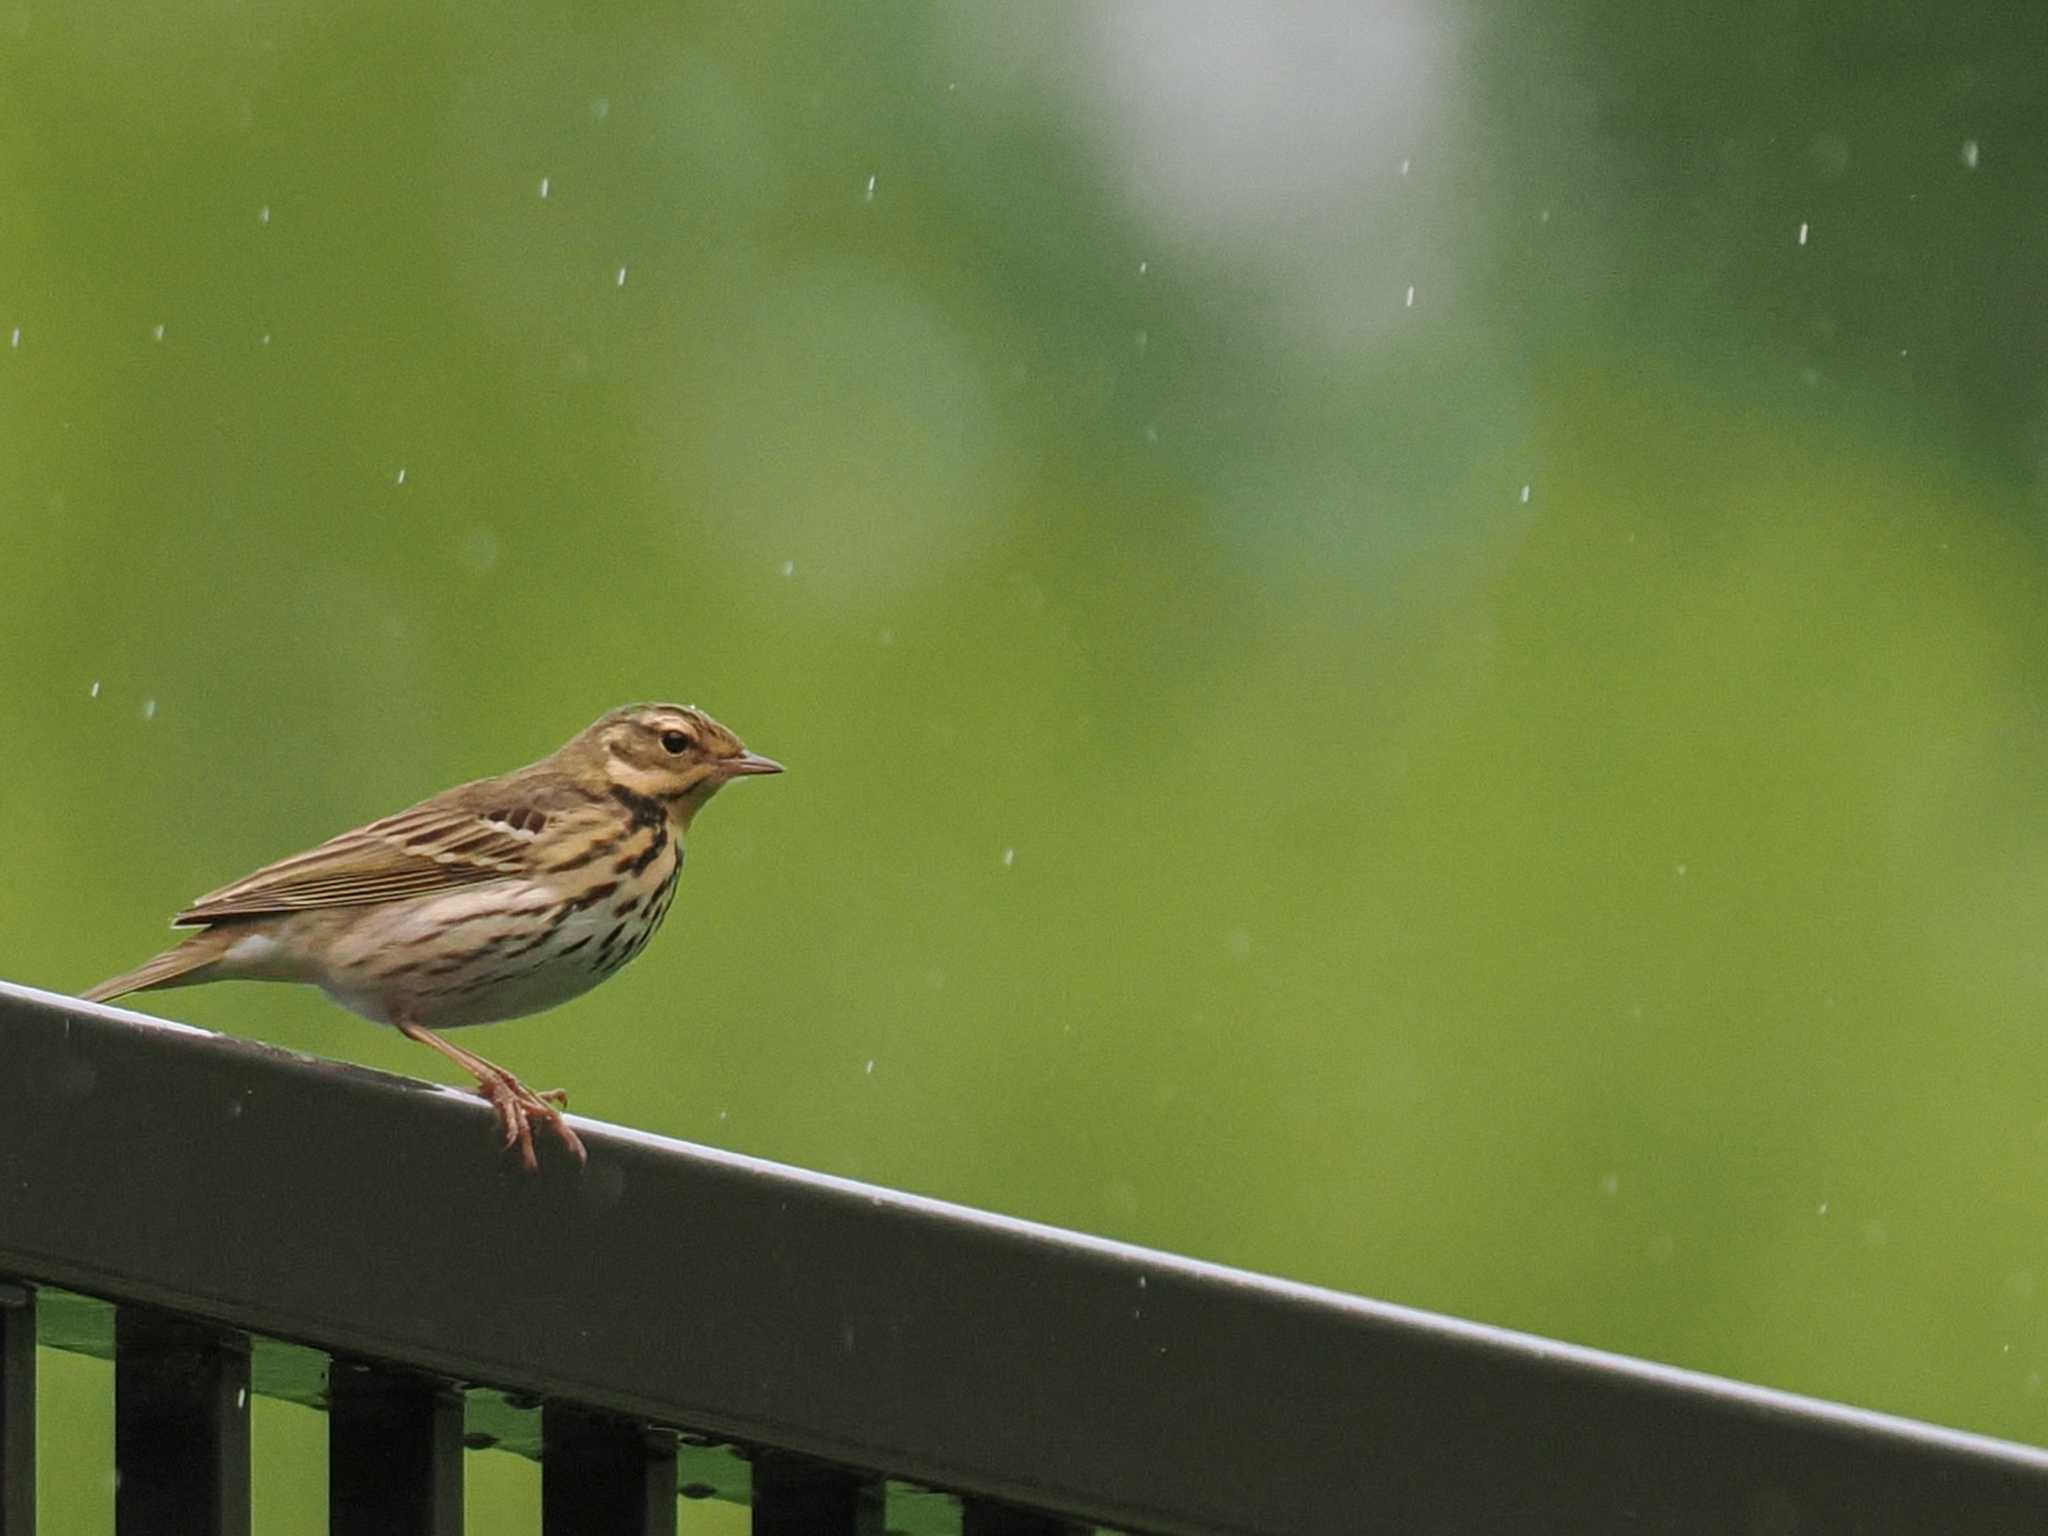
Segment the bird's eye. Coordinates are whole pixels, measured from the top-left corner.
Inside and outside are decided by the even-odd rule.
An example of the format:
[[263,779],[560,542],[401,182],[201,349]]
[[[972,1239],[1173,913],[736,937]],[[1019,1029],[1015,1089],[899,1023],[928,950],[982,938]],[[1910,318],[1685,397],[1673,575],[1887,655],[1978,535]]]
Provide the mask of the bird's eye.
[[679,755],[688,749],[691,743],[688,735],[678,730],[670,730],[662,733],[660,740],[665,750],[671,754]]

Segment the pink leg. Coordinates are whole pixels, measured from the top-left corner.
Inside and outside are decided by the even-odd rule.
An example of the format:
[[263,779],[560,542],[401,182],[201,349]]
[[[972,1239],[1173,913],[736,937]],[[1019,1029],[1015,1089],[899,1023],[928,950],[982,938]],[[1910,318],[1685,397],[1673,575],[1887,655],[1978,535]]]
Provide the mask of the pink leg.
[[558,1110],[567,1104],[567,1095],[559,1089],[536,1093],[509,1072],[419,1026],[400,1017],[393,1021],[402,1034],[443,1054],[477,1079],[475,1091],[489,1102],[499,1118],[505,1147],[518,1146],[522,1165],[528,1173],[537,1171],[538,1164],[533,1145],[532,1122],[537,1119],[546,1126],[581,1164],[587,1163],[587,1151],[579,1136],[563,1120]]

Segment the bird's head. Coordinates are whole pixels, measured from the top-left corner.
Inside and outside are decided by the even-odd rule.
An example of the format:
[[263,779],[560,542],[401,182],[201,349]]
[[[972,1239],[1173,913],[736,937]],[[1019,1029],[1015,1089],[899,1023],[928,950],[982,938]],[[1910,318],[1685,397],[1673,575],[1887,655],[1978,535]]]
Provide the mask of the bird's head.
[[783,767],[772,759],[750,752],[732,732],[695,707],[670,704],[640,704],[616,709],[592,725],[583,737],[596,751],[601,772],[613,788],[660,803],[682,825],[687,826],[692,816],[724,783],[741,776],[780,773]]

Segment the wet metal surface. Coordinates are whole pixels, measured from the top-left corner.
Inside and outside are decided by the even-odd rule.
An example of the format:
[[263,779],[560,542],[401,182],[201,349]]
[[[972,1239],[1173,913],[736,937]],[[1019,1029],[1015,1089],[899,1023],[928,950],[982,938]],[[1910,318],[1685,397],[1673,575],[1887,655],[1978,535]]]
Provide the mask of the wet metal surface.
[[471,1097],[18,988],[0,988],[0,1273],[169,1310],[297,1344],[695,1432],[1127,1528],[1173,1532],[1737,1529],[2034,1529],[2048,1514],[2048,1454],[1233,1271],[584,1121],[588,1170],[555,1159],[530,1179],[493,1151],[490,1111]]

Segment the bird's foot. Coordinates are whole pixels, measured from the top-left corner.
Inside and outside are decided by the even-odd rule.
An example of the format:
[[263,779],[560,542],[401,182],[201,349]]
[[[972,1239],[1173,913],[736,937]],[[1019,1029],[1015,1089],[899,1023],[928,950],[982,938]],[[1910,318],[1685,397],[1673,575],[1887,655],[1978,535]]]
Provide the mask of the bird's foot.
[[488,1075],[480,1074],[474,1091],[489,1102],[499,1118],[505,1148],[517,1147],[524,1170],[531,1174],[539,1168],[533,1141],[533,1125],[536,1120],[557,1137],[582,1166],[587,1163],[587,1150],[579,1135],[563,1120],[560,1110],[567,1105],[567,1093],[561,1090],[535,1091],[501,1068]]

